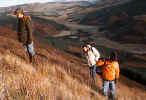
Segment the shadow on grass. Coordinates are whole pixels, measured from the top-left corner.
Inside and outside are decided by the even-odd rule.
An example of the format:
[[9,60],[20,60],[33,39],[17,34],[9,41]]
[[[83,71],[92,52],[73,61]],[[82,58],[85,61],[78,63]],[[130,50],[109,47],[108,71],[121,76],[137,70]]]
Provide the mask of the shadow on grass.
[[146,85],[146,68],[140,68],[125,66],[127,67],[121,68],[121,73],[127,77],[140,83],[144,85]]
[[91,88],[95,91],[102,95],[102,89],[96,85],[94,85],[96,84],[92,82],[91,84]]
[[82,58],[82,57],[81,53],[78,53],[67,50],[64,51],[66,52],[73,55],[78,57],[81,58]]
[[42,57],[40,58],[48,59],[45,55],[38,53],[36,53],[36,55]]

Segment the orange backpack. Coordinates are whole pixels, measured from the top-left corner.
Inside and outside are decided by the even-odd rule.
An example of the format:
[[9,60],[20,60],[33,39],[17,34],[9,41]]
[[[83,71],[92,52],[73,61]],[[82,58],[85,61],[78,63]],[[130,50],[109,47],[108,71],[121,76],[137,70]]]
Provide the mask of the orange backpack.
[[102,75],[103,79],[108,81],[112,81],[118,78],[119,78],[119,65],[117,61],[112,61],[108,60],[110,61],[106,61],[104,66],[102,68]]

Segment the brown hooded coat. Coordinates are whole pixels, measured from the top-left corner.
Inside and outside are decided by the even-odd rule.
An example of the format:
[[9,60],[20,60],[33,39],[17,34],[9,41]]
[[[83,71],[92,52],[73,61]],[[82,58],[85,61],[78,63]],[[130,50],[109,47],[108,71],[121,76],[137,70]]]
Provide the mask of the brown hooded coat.
[[25,45],[31,44],[33,41],[32,29],[32,25],[30,16],[24,16],[24,18],[22,19],[18,19],[18,31],[17,35],[18,33],[18,38],[19,42],[23,43]]

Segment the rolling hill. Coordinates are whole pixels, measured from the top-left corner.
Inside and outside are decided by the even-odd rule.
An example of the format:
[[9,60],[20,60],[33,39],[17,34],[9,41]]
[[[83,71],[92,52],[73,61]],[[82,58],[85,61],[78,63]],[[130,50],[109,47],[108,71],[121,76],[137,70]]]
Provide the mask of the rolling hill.
[[[145,2],[144,0],[139,2],[135,0],[130,1],[128,0],[113,0],[109,2],[109,0],[104,0],[104,3],[100,4],[93,4],[86,2],[77,2],[55,3],[47,3],[41,4],[37,3],[35,4],[21,5],[10,8],[5,10],[10,13],[1,13],[0,20],[0,65],[0,84],[0,96],[2,100],[47,100],[102,100],[106,99],[101,95],[102,84],[102,80],[98,74],[95,86],[90,80],[88,67],[84,58],[82,58],[81,52],[80,48],[83,43],[88,42],[94,42],[94,46],[98,49],[103,56],[109,56],[110,53],[115,50],[118,52],[118,56],[121,70],[120,80],[116,86],[117,88],[117,92],[116,96],[117,100],[143,100],[146,96],[146,90],[145,86],[146,82],[146,67],[145,69],[146,61],[146,51],[145,41],[138,35],[133,35],[129,27],[136,27],[133,23],[142,18],[145,19],[144,16],[145,13],[144,6],[141,6],[143,10],[139,14],[137,13],[131,16],[125,9],[127,9],[137,2],[136,4],[140,6]],[[35,61],[32,65],[28,63],[28,57],[25,53],[21,44],[17,41],[16,30],[16,19],[11,13],[15,8],[20,6],[24,7],[28,14],[32,15],[32,20],[34,27],[35,47],[36,52]],[[126,12],[126,16],[122,17],[117,14],[120,10],[119,9]],[[112,13],[109,15],[103,11],[109,9]],[[97,17],[102,19],[100,23],[97,19],[96,12],[101,16]],[[128,14],[128,22],[123,21],[123,18],[127,18]],[[116,20],[110,20],[110,18],[116,18]],[[134,43],[135,39],[139,43]],[[106,14],[106,18],[102,17]],[[125,31],[126,28],[130,31]],[[137,40],[139,36],[140,40]],[[113,30],[110,29],[111,26]],[[123,22],[121,25],[121,21]]]

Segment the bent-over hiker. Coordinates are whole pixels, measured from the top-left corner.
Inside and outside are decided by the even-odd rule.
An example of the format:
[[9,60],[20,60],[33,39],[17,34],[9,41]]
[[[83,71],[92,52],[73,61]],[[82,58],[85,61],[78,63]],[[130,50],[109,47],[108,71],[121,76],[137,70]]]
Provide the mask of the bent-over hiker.
[[90,74],[94,82],[95,82],[96,71],[97,67],[96,63],[100,57],[100,53],[99,52],[96,48],[91,46],[92,45],[87,44],[85,45],[83,45],[82,50],[83,48],[83,53],[86,58],[88,61],[89,68],[90,72]]

